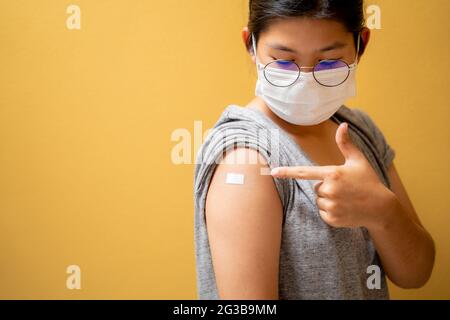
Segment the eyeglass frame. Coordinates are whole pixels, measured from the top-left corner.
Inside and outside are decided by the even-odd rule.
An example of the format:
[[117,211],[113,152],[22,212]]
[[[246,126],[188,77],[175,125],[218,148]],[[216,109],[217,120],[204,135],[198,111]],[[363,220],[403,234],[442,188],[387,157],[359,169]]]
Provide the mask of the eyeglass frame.
[[[351,72],[351,68],[349,64],[342,60],[338,59],[331,59],[323,60],[319,62],[315,65],[311,67],[300,67],[296,62],[292,60],[281,59],[277,59],[270,62],[265,65],[263,73],[266,80],[272,85],[278,87],[285,87],[283,88],[289,87],[293,85],[297,82],[300,77],[301,73],[301,69],[313,69],[312,73],[314,78],[316,82],[323,86],[328,87],[335,87],[339,86],[345,82],[348,78]],[[346,78],[340,83],[336,85],[325,85],[320,82],[317,79],[315,75],[314,70],[318,65],[325,61],[338,61],[342,62],[347,66],[348,72]],[[278,61],[286,61],[294,63],[298,69],[298,74],[296,79],[290,84],[286,86],[275,85],[269,80],[267,78],[265,70],[266,70],[267,66]],[[357,46],[356,50],[355,63],[356,63],[359,53],[360,49],[360,45],[361,33],[358,33]],[[257,57],[256,47],[256,43],[255,38],[253,32],[251,35],[252,39],[252,43],[254,51],[255,57],[255,62]]]

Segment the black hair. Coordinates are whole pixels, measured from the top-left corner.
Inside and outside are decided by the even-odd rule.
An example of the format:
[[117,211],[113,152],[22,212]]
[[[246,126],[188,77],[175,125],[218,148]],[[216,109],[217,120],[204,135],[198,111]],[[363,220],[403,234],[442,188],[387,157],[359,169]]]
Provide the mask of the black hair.
[[[254,34],[256,43],[260,34],[266,30],[272,21],[288,18],[303,17],[334,20],[343,23],[349,32],[353,33],[356,45],[357,39],[361,30],[365,24],[363,4],[363,0],[249,0],[249,19],[248,26],[249,32]],[[252,48],[252,41],[250,36],[247,43],[247,48]],[[361,40],[360,49],[360,53],[364,52],[364,45]]]

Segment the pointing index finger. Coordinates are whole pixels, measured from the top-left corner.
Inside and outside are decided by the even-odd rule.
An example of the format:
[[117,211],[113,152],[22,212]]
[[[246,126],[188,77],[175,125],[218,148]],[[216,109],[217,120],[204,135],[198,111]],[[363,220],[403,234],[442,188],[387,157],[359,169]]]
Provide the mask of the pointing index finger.
[[324,180],[330,173],[334,167],[332,166],[298,166],[294,167],[279,167],[275,168],[271,171],[271,175],[278,178],[290,178],[310,180]]

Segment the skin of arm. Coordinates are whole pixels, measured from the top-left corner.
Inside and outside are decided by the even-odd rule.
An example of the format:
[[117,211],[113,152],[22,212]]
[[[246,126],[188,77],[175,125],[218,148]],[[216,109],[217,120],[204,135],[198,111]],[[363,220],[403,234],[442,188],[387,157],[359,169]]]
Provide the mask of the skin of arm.
[[[206,222],[219,299],[278,299],[279,256],[280,252],[282,223],[283,216],[282,205],[272,175],[261,175],[261,168],[268,170],[268,164],[257,150],[241,147],[228,152],[215,170],[208,191],[206,201]],[[227,173],[236,173],[244,175],[244,185],[225,184]],[[242,161],[242,159],[259,159],[256,161]]]
[[434,263],[435,257],[435,246],[432,238],[422,225],[404,187],[393,162],[388,171],[391,182],[391,186],[392,192],[387,192],[387,199],[385,203],[384,218],[380,220],[380,224],[368,229],[381,260],[385,271],[391,281],[400,287],[405,288],[418,288],[423,286],[430,278]]

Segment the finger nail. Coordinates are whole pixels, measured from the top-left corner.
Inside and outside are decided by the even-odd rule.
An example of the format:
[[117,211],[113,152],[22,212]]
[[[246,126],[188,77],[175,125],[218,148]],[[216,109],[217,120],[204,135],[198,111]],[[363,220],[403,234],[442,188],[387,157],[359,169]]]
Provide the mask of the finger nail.
[[271,170],[271,175],[275,175],[279,174],[280,170],[279,168],[275,168]]

